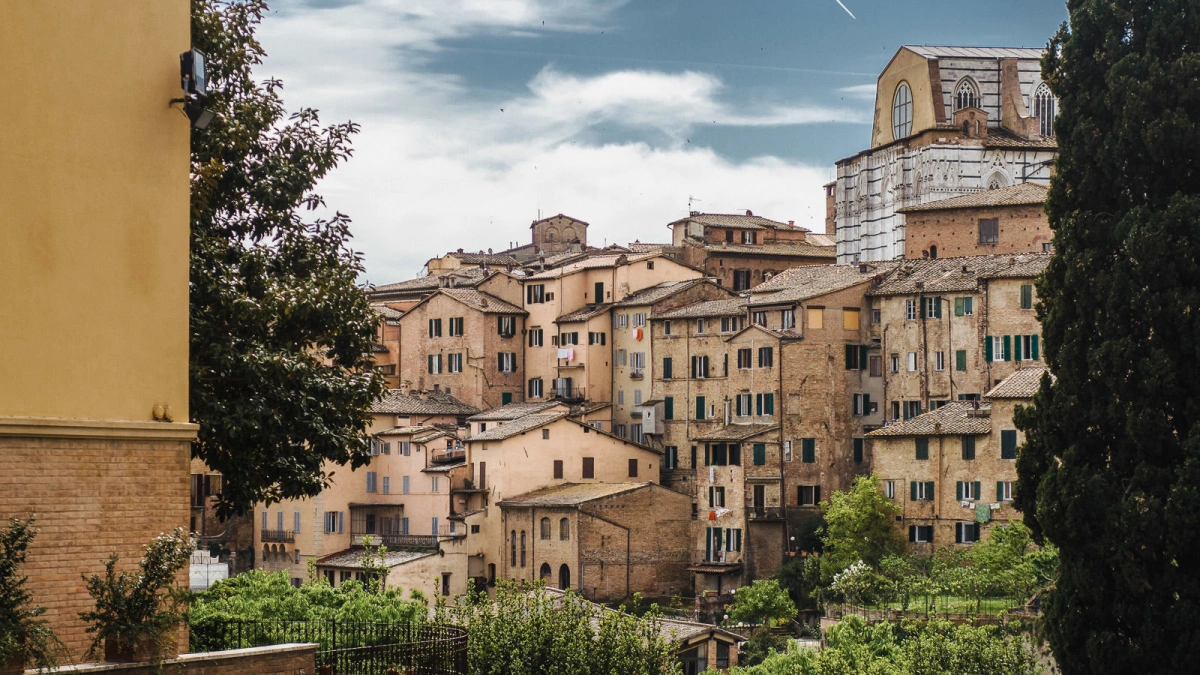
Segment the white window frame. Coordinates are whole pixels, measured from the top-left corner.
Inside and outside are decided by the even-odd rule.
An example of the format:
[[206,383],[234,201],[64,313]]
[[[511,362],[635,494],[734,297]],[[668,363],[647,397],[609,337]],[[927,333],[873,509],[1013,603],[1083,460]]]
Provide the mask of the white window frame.
[[1002,493],[998,497],[998,501],[1003,502],[1011,502],[1013,499],[1014,481],[1003,481],[998,484],[1002,486]]
[[993,362],[1000,362],[1004,361],[1003,348],[1003,336],[994,336],[990,338],[992,341],[992,348]]
[[931,495],[927,495],[926,492],[927,483],[924,481],[916,481],[917,486],[916,493],[916,501],[931,501]]
[[792,441],[786,440],[784,443],[784,460],[788,462],[792,461]]
[[530,329],[530,338],[529,342],[531,347],[539,347],[543,346],[544,340],[543,329],[539,328],[534,329]]
[[931,543],[932,538],[928,539],[922,539],[922,532],[924,528],[930,528],[930,532],[933,528],[929,525],[913,525],[916,529],[914,533],[914,543]]
[[907,352],[907,372],[917,372],[917,352]]
[[892,480],[884,481],[885,493],[887,498],[891,500],[895,500],[896,491],[895,489],[896,481]]
[[889,360],[889,369],[892,374],[899,373],[899,354],[891,354]]
[[795,328],[795,313],[793,309],[788,309],[784,310],[781,310],[781,329],[791,329]]
[[945,371],[945,352],[941,351],[935,351],[934,354],[934,371]]
[[962,481],[963,487],[962,493],[964,501],[976,501],[980,499],[980,496],[974,494],[974,482],[969,480],[967,481]]
[[913,321],[918,318],[918,310],[919,306],[916,299],[906,299],[906,320]]
[[534,378],[530,380],[530,387],[531,397],[536,398],[541,398],[544,394],[544,381],[540,378]]

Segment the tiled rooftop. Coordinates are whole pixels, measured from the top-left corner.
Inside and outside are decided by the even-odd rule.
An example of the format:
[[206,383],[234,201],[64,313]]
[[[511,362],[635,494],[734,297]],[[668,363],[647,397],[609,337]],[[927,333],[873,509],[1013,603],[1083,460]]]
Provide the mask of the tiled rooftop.
[[518,260],[510,254],[502,253],[497,254],[480,252],[476,253],[466,252],[452,252],[447,255],[456,259],[465,264],[487,265],[516,266],[520,264]]
[[1048,368],[1044,366],[1035,366],[1033,367],[1021,368],[1006,378],[985,395],[988,399],[1031,399],[1039,389],[1042,375],[1048,372]]
[[867,293],[873,296],[904,295],[920,292],[933,293],[964,291],[972,291],[978,288],[980,279],[999,278],[1037,278],[1045,268],[1052,254],[1023,253],[914,260],[901,261],[884,279],[878,286]]
[[529,414],[499,425],[468,437],[466,441],[470,442],[485,441],[499,441],[540,427],[566,417],[567,413],[560,412],[556,413],[539,413]]
[[542,401],[538,402],[524,402],[512,403],[488,410],[468,418],[468,422],[493,421],[511,421],[530,414],[538,413],[561,404],[555,401]]
[[404,313],[381,303],[376,303],[371,305],[372,309],[380,313],[384,319],[396,320],[401,318]]
[[818,258],[836,259],[836,252],[835,247],[825,246],[817,246],[807,242],[777,242],[758,245],[727,243],[706,244],[702,247],[711,254],[742,254]]
[[603,303],[599,304],[589,304],[560,316],[555,319],[555,323],[560,323],[579,322],[586,321],[596,316],[607,313],[612,306],[612,303]]
[[664,282],[638,291],[613,304],[617,307],[639,306],[652,304],[679,292],[690,288],[699,283],[714,283],[705,279],[691,279],[693,280],[671,281]]
[[376,286],[369,290],[369,294],[409,291],[431,290],[444,286],[449,286],[452,279],[456,286],[474,286],[488,277],[491,273],[480,268],[469,268],[454,271],[441,275],[430,275],[393,283]]
[[633,262],[658,256],[658,253],[638,254],[613,254],[609,254],[589,256],[578,261],[568,263],[558,268],[534,274],[527,278],[535,280],[557,278],[587,269],[615,267],[626,262]]
[[732,299],[704,301],[658,314],[653,315],[653,319],[672,319],[729,316],[741,315],[745,313],[747,300],[743,298],[730,298]]
[[1033,183],[1019,183],[1015,185],[925,203],[900,209],[899,213],[910,213],[967,208],[1042,204],[1046,199],[1047,187]]
[[971,401],[953,401],[933,411],[928,412],[908,420],[880,428],[867,434],[868,437],[938,436],[959,435],[985,435],[991,432],[990,413],[990,403],[982,402],[977,410]]
[[733,424],[717,428],[708,432],[701,432],[693,436],[691,440],[700,441],[739,441],[751,438],[766,432],[778,429],[779,425],[765,424],[759,424],[741,425]]
[[498,504],[504,506],[573,506],[606,497],[647,487],[653,483],[647,482],[639,483],[568,483],[547,487],[505,499]]
[[[328,555],[317,560],[316,564],[321,566],[357,569],[362,569],[362,550],[353,548]],[[432,551],[389,551],[382,555],[382,562],[386,567],[391,567],[436,554]]]
[[455,299],[486,314],[528,314],[525,310],[489,294],[470,288],[444,288],[437,291],[442,294]]
[[412,391],[405,393],[398,389],[387,390],[382,398],[372,405],[370,412],[378,414],[419,415],[440,415],[469,416],[482,412],[477,408],[466,404],[451,395],[439,392],[422,392]]
[[903,45],[903,47],[927,58],[985,58],[990,59],[1007,58],[1030,59],[1037,60],[1041,58],[1043,48],[1003,48],[981,47],[941,46],[915,45]]
[[695,213],[687,217],[674,221],[671,225],[688,221],[694,222],[707,226],[712,226],[736,229],[751,229],[755,230],[768,229],[800,230],[807,232],[807,228],[796,226],[790,226],[786,223],[772,220],[751,214],[717,214]]
[[791,268],[784,271],[760,285],[751,289],[752,296],[749,303],[751,306],[795,302],[802,301],[869,282],[875,277],[894,268],[896,263],[889,261],[878,263],[871,263],[866,266],[866,273],[862,272],[859,265],[816,265]]

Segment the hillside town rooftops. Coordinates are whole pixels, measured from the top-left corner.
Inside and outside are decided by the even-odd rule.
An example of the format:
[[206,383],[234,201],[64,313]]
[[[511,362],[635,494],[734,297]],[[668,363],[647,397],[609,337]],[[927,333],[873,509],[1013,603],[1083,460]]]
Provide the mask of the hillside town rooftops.
[[401,318],[404,313],[400,311],[381,303],[375,303],[370,306],[381,315],[386,320],[397,320]]
[[704,432],[698,433],[691,439],[697,441],[739,441],[748,439],[761,434],[779,429],[779,425],[763,424],[732,424],[723,426]]
[[762,230],[767,229],[796,230],[808,232],[807,228],[777,221],[754,215],[748,211],[744,214],[714,214],[694,212],[688,216],[672,222],[671,226],[682,223],[692,222],[707,226],[720,227],[732,229]]
[[1035,253],[1020,253],[914,260],[907,260],[900,263],[886,275],[879,285],[866,293],[871,296],[909,295],[917,293],[939,293],[977,290],[980,279],[1017,278],[1037,278],[1045,268],[1053,254]]
[[878,275],[894,268],[896,263],[888,262],[865,265],[819,265],[790,268],[773,277],[769,280],[751,289],[750,306],[757,306],[799,302],[872,281]]
[[869,437],[943,436],[960,435],[985,435],[991,432],[990,403],[984,402],[975,407],[975,402],[967,401],[953,401],[935,410],[920,415],[905,421],[880,428],[865,435]]
[[472,435],[465,439],[467,442],[500,441],[541,427],[568,416],[566,412],[556,412],[554,413],[540,413],[528,414]]
[[467,252],[460,251],[447,253],[447,256],[457,259],[463,264],[486,265],[509,266],[517,266],[521,263],[511,254],[503,253],[486,253],[481,251],[477,253]]
[[1024,205],[1039,205],[1045,203],[1048,187],[1034,183],[1019,183],[1011,186],[981,191],[956,197],[934,201],[898,209],[898,213],[911,213],[958,209]]
[[441,392],[417,391],[405,391],[398,389],[390,389],[371,406],[370,412],[377,414],[416,415],[427,415],[468,416],[480,413],[480,409],[466,404],[451,395]]
[[486,314],[527,314],[526,310],[487,293],[470,288],[443,288],[436,292],[452,298]]
[[601,303],[597,304],[589,304],[560,316],[555,319],[555,323],[565,323],[582,322],[606,313],[612,307],[612,303]]
[[595,500],[644,488],[653,484],[648,482],[628,483],[567,483],[543,488],[505,499],[497,504],[504,506],[531,507],[536,506],[574,506]]
[[1043,365],[1018,369],[985,395],[987,399],[1031,399],[1036,394],[1040,387],[1042,375],[1048,373],[1049,369]]
[[653,315],[653,319],[701,318],[727,316],[740,316],[746,312],[747,299],[742,298],[729,298],[731,299],[713,300],[699,302],[683,307]]
[[468,422],[493,421],[511,421],[527,415],[538,413],[563,404],[556,401],[537,401],[533,402],[524,402],[512,403],[488,410],[468,418]]
[[[703,244],[702,248],[712,254],[736,254],[785,256],[792,257],[827,258],[832,259],[836,258],[836,252],[833,247],[825,246],[817,246],[807,242],[778,242],[759,244],[755,245],[721,242]],[[700,245],[688,239],[688,245],[696,246]]]
[[567,275],[590,269],[614,267],[631,262],[647,259],[662,255],[658,253],[653,253],[633,255],[622,253],[617,254],[610,253],[602,255],[590,255],[580,260],[568,263],[557,268],[534,274],[527,278],[533,280],[558,278]]
[[667,281],[638,291],[613,304],[614,307],[640,306],[652,304],[701,283],[714,283],[709,279],[693,279],[687,280]]

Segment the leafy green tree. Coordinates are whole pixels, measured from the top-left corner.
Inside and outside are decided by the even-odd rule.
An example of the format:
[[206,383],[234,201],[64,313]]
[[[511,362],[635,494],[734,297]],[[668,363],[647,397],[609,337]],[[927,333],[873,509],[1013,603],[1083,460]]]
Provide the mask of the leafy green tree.
[[751,585],[736,589],[735,600],[728,612],[731,619],[738,622],[753,624],[771,624],[794,618],[797,610],[791,598],[775,579],[756,580]]
[[1183,672],[1195,668],[1200,650],[1200,506],[1200,246],[1200,5],[1194,0],[1068,0],[1069,21],[1052,40],[1042,62],[1043,75],[1059,102],[1055,128],[1059,153],[1046,207],[1057,251],[1038,284],[1045,358],[1057,381],[1044,380],[1031,408],[1020,411],[1016,424],[1026,431],[1026,446],[1019,452],[1016,502],[1037,538],[1045,537],[1060,548],[1060,574],[1045,604],[1046,635],[1063,673]]
[[19,571],[28,556],[28,549],[37,533],[34,523],[35,518],[31,515],[27,518],[11,517],[8,527],[0,529],[0,669],[10,665],[22,666],[27,665],[43,668],[56,666],[60,655],[66,651],[43,615],[47,608],[34,605],[32,595],[26,587],[28,578]]
[[848,492],[834,491],[829,500],[821,503],[825,521],[822,537],[824,552],[822,556],[822,578],[827,583],[831,583],[833,575],[861,560],[875,570],[886,555],[903,553],[904,547],[903,538],[895,526],[895,516],[900,514],[899,506],[883,494],[878,476],[858,476]]
[[358,129],[353,122],[322,127],[316,111],[306,108],[287,116],[276,79],[256,83],[252,71],[266,56],[254,34],[266,8],[264,0],[192,0],[192,41],[206,55],[209,96],[204,105],[219,114],[206,129],[192,131],[190,404],[192,417],[201,427],[192,453],[223,474],[226,482],[217,507],[221,516],[245,512],[256,502],[316,495],[328,483],[325,462],[360,466],[369,462],[369,405],[383,393],[385,381],[368,367],[377,320],[357,279],[363,269],[361,256],[349,248],[349,219],[340,213],[328,219],[305,220],[300,214],[325,205],[313,186],[351,154],[350,138]]

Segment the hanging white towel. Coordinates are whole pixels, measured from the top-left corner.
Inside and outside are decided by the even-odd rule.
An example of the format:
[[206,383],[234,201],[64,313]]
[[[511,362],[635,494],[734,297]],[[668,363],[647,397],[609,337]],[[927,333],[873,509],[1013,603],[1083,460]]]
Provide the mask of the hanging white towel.
[[715,480],[715,470],[714,472],[715,467],[711,466],[709,468],[708,482],[712,484]]
[[571,354],[572,350],[565,348],[559,348],[557,351],[557,358],[562,359],[570,359]]

